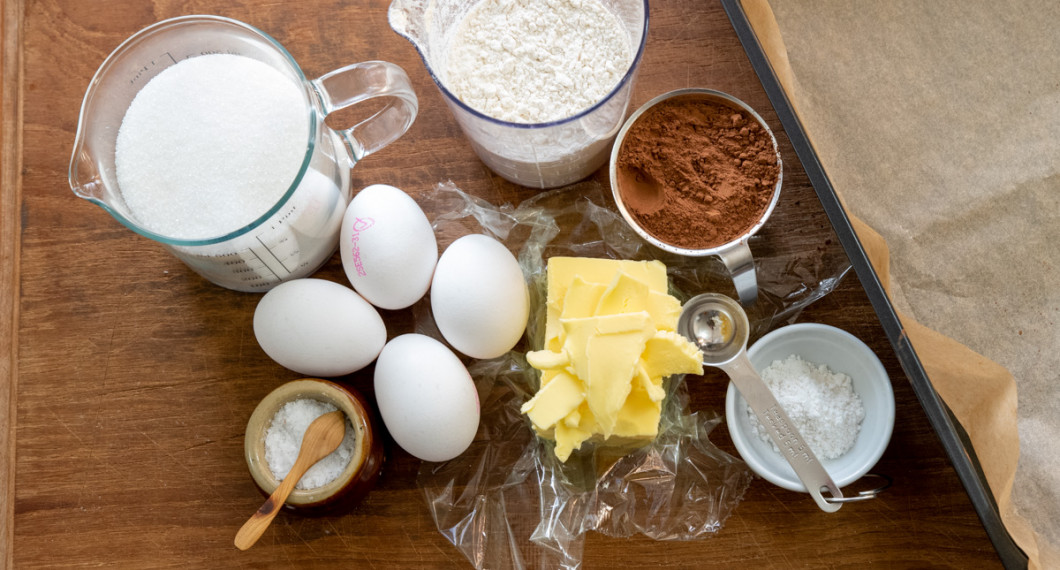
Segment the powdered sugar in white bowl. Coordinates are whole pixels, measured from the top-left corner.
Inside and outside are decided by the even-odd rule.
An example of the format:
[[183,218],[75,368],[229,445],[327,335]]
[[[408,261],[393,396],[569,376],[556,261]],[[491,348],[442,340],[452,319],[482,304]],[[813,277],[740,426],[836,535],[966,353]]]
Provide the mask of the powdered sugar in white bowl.
[[[803,434],[807,441],[827,444],[831,449],[856,432],[853,444],[845,443],[839,449],[850,448],[833,459],[819,453],[818,458],[836,484],[841,488],[857,480],[876,464],[888,445],[893,429],[895,410],[893,391],[886,370],[871,349],[854,336],[840,329],[823,324],[803,323],[779,328],[764,336],[748,349],[748,356],[755,369],[762,373],[776,361],[773,372],[795,374],[799,364],[790,358],[794,355],[807,363],[826,367],[813,372],[816,380],[836,383],[826,388],[827,396],[807,394],[804,399],[790,394],[780,398],[803,408],[797,413],[812,415],[814,406],[820,406],[821,417],[833,422],[840,434]],[[783,456],[767,441],[759,437],[749,416],[747,403],[730,382],[726,399],[726,420],[732,440],[742,458],[758,475],[779,486],[794,491],[805,492],[805,488]],[[850,377],[850,383],[864,413],[859,429],[854,428],[846,414],[857,414],[859,406],[841,385],[843,375]],[[794,381],[786,388],[810,390],[810,386]]]

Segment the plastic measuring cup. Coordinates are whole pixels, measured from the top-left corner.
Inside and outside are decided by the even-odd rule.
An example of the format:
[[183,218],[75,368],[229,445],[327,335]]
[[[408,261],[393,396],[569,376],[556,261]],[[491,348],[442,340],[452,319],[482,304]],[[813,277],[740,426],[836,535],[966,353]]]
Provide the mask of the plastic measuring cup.
[[[273,38],[249,25],[225,17],[196,15],[163,20],[134,34],[109,55],[94,76],[84,97],[69,172],[69,182],[76,195],[96,204],[133,231],[158,242],[200,275],[219,286],[242,291],[264,291],[286,280],[307,276],[320,267],[336,251],[341,220],[350,197],[349,170],[361,159],[405,134],[417,114],[418,102],[404,71],[394,64],[377,61],[352,64],[309,81],[289,53]],[[277,203],[249,224],[212,237],[186,239],[162,235],[145,227],[125,202],[115,174],[115,148],[118,131],[128,107],[139,91],[158,73],[184,59],[215,53],[242,55],[266,63],[299,85],[309,126],[304,156],[298,173]],[[329,113],[375,97],[386,97],[384,108],[349,129],[333,130],[322,122]]]
[[555,121],[533,124],[508,122],[490,117],[460,101],[446,86],[447,49],[451,35],[463,18],[480,0],[392,0],[387,17],[393,30],[410,41],[417,49],[430,75],[479,158],[495,173],[514,183],[535,188],[554,188],[575,182],[589,176],[607,161],[611,144],[616,136],[628,109],[634,78],[647,38],[649,9],[647,0],[600,0],[601,4],[615,15],[629,36],[632,62],[620,81],[602,100],[570,117]]

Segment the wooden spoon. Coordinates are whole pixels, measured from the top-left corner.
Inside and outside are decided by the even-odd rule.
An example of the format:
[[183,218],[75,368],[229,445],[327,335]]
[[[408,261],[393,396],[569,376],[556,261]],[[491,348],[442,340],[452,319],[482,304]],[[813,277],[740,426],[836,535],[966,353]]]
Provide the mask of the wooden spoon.
[[339,410],[321,415],[309,425],[303,437],[298,456],[286,477],[263,504],[238,531],[234,541],[235,546],[244,551],[254,545],[268,527],[298,482],[309,468],[338,448],[345,434],[345,419],[343,411]]

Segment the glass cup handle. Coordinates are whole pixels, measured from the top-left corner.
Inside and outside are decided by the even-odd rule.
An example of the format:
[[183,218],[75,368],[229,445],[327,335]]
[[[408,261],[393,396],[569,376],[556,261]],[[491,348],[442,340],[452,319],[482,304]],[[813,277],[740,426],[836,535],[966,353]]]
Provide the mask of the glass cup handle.
[[351,167],[364,157],[384,147],[404,134],[412,124],[418,112],[418,100],[403,68],[381,60],[350,64],[311,81],[320,99],[325,117],[335,111],[346,108],[368,99],[379,97],[387,98],[385,106],[377,112],[352,127],[338,131],[342,136],[348,148]]

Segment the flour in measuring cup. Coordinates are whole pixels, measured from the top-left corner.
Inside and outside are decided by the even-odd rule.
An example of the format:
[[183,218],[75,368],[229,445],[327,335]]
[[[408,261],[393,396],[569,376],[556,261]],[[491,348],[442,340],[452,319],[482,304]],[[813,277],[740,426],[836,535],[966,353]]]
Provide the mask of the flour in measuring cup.
[[456,28],[449,42],[444,83],[456,97],[471,107],[493,118],[519,123],[541,123],[570,117],[600,101],[619,83],[631,65],[633,56],[629,34],[619,19],[597,0],[484,0],[471,9]]
[[266,64],[242,55],[215,54],[188,58],[162,71],[144,86],[127,109],[117,136],[115,154],[116,176],[124,201],[137,221],[147,229],[170,238],[197,239],[216,237],[249,225],[276,204],[294,180],[306,155],[310,119],[298,84]]

